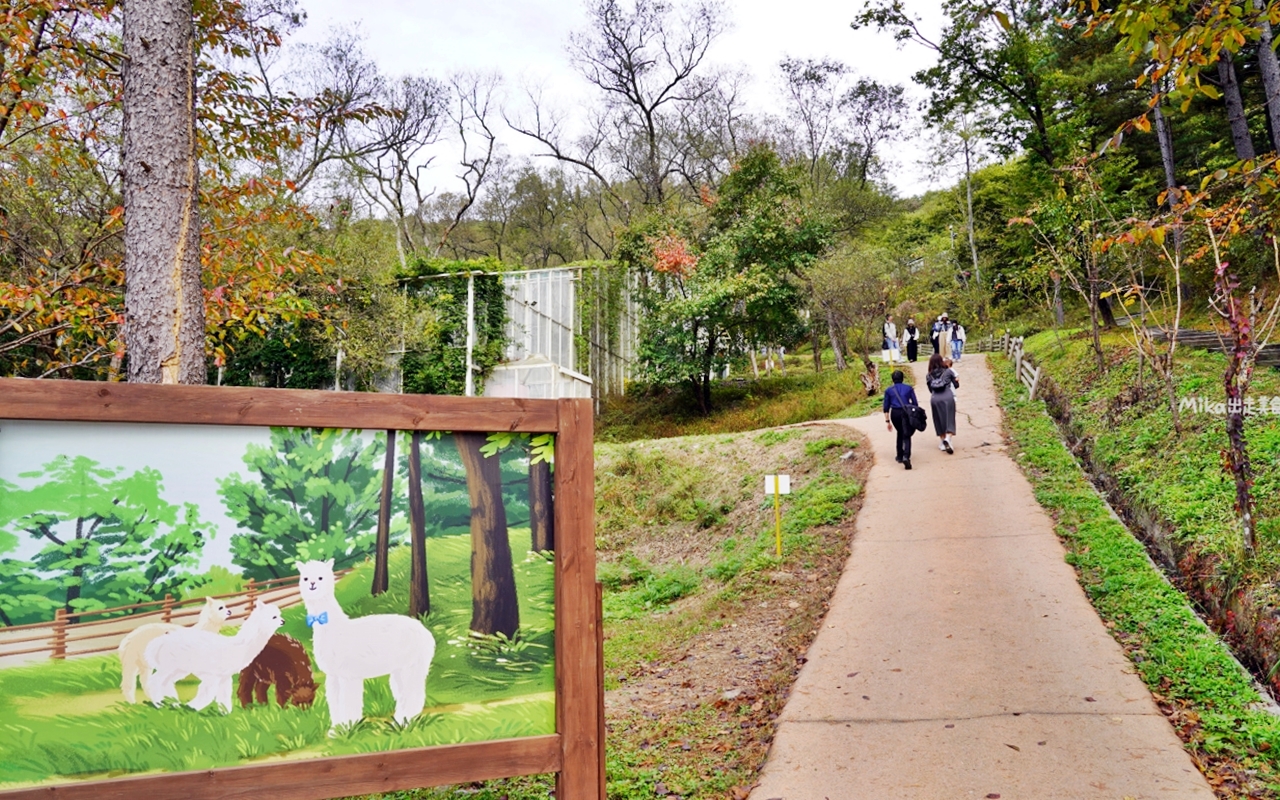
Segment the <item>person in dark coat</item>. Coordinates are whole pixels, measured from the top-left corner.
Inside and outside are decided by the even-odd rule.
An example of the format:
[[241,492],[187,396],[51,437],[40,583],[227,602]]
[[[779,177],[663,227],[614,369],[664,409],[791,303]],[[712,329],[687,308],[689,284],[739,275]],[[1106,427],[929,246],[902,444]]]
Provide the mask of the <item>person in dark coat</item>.
[[920,332],[913,319],[909,319],[904,330],[904,336],[906,340],[906,349],[908,362],[913,363],[917,361]]
[[897,430],[896,461],[903,464],[906,470],[912,469],[911,460],[911,438],[915,432],[909,416],[909,407],[918,404],[913,387],[904,383],[904,373],[900,370],[895,370],[892,374],[892,385],[884,391],[883,409],[888,430]]

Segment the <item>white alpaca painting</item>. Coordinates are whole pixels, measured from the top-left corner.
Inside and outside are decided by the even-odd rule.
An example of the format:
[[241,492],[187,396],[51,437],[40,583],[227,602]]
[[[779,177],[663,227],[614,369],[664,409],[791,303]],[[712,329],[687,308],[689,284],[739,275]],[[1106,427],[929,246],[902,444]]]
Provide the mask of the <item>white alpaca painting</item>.
[[[137,678],[141,675],[144,679],[152,672],[144,657],[147,645],[156,638],[171,631],[180,630],[183,626],[170,623],[150,623],[138,627],[126,635],[117,648],[122,670],[121,688],[126,702],[136,703]],[[198,618],[190,628],[216,633],[220,630],[232,612],[223,601],[207,597]]]
[[307,611],[307,621],[313,633],[313,653],[317,668],[325,674],[325,692],[333,728],[358,722],[363,716],[364,679],[389,675],[397,722],[405,724],[421,713],[426,699],[425,685],[435,650],[434,636],[416,619],[394,614],[380,614],[351,619],[336,601],[333,560],[298,563],[301,595]]
[[154,639],[145,649],[144,658],[155,671],[144,681],[147,697],[157,705],[167,697],[176,697],[176,681],[193,673],[201,682],[196,696],[187,704],[197,711],[216,701],[229,712],[232,708],[232,677],[240,673],[261,653],[271,636],[284,623],[278,607],[259,601],[234,637],[188,628],[170,631]]

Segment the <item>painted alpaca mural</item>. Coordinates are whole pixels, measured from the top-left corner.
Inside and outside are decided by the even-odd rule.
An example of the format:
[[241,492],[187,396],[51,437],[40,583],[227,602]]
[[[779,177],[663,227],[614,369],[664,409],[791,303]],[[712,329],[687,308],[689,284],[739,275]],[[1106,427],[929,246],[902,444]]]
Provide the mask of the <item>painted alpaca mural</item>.
[[[126,635],[117,648],[122,670],[121,688],[126,702],[131,703],[136,702],[137,681],[139,676],[147,677],[152,671],[144,656],[148,644],[158,637],[172,631],[180,630],[183,626],[170,623],[151,623],[140,626]],[[217,633],[231,615],[231,611],[224,602],[213,598],[207,598],[198,618],[191,629]]]
[[396,702],[395,720],[404,725],[422,712],[426,700],[425,686],[435,649],[435,638],[417,619],[394,614],[378,614],[351,619],[336,601],[333,560],[299,562],[300,590],[313,636],[313,650],[316,666],[326,676],[325,689],[331,724],[335,728],[357,722],[363,717],[364,680],[389,675],[391,690]]
[[303,645],[287,634],[278,633],[271,636],[263,651],[240,673],[237,695],[242,707],[248,708],[255,700],[259,703],[267,703],[267,692],[271,685],[275,686],[277,702],[282,708],[290,703],[303,708],[310,707],[314,700],[316,688],[310,664],[310,659]]
[[263,649],[270,638],[283,623],[281,612],[274,605],[258,602],[234,637],[185,628],[169,632],[153,640],[146,648],[144,657],[155,671],[144,681],[148,698],[158,706],[166,697],[176,697],[176,681],[189,674],[194,674],[201,682],[196,696],[187,704],[197,711],[216,701],[229,713],[232,708],[232,678],[246,668]]

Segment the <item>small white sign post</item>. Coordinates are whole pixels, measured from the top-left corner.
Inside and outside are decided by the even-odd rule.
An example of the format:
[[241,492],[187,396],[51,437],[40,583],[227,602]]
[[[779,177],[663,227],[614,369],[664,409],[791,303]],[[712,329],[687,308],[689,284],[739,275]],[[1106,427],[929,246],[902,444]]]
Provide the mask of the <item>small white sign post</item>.
[[791,494],[790,476],[785,474],[765,475],[765,495],[773,495],[774,501],[776,537],[776,554],[780,559],[782,554],[780,496]]

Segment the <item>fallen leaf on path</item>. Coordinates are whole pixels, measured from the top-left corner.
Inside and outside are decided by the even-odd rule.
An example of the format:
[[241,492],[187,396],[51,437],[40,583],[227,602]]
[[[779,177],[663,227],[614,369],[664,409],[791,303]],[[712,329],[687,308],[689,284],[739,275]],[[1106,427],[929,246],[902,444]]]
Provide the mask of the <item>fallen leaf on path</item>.
[[1005,746],[1015,751],[1020,752],[1020,748],[1018,746],[1006,743]]
[[857,672],[847,673],[847,677],[853,677],[860,673]]
[[1088,696],[1083,699],[1087,702],[1096,702],[1095,698],[1091,697],[1092,696]]
[[1002,796],[998,793],[989,793],[984,797],[988,800],[997,800]]

